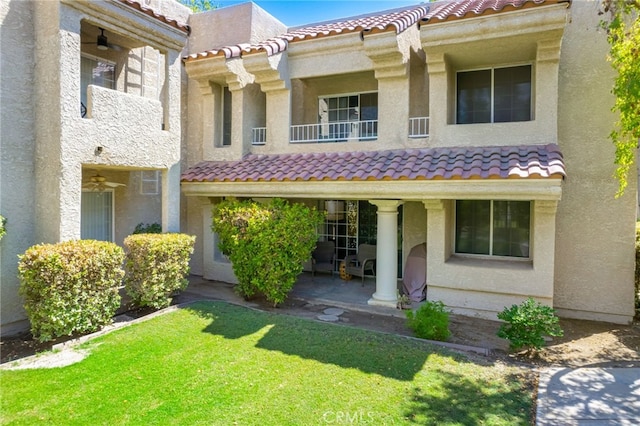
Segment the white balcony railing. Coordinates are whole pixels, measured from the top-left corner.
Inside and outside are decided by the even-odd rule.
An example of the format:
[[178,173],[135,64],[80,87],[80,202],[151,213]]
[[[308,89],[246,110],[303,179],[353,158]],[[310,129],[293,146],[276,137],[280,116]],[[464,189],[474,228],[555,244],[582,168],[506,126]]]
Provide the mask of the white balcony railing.
[[429,137],[429,117],[418,117],[414,118],[409,118],[409,137],[414,138],[425,137]]
[[320,143],[375,140],[377,137],[377,132],[378,120],[369,120],[367,121],[358,121],[329,123],[298,125],[291,126],[290,135],[290,143]]
[[265,145],[266,141],[266,127],[260,127],[258,128],[253,128],[252,131],[252,145]]
[[[377,132],[378,120],[370,120],[368,121],[359,121],[315,124],[299,125],[292,125],[290,129],[290,143],[324,143],[354,141],[364,141],[377,139]],[[429,117],[415,117],[409,119],[409,137],[414,138],[429,137]],[[266,127],[252,128],[252,145],[259,146],[266,144]]]

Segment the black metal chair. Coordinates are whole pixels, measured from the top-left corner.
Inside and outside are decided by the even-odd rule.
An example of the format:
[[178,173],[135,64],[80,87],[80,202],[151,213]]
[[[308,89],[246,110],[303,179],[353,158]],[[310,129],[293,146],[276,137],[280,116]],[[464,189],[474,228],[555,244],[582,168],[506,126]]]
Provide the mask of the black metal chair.
[[332,241],[318,241],[316,247],[312,253],[312,276],[315,276],[316,271],[327,272],[331,272],[332,278],[335,271],[335,263],[336,259],[335,250],[335,243]]

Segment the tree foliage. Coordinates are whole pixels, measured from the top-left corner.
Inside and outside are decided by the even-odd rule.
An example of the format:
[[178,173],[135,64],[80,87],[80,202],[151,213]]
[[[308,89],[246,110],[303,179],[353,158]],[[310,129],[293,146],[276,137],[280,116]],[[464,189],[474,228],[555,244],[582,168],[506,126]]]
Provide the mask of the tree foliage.
[[601,22],[606,31],[610,48],[609,61],[617,74],[612,91],[616,99],[612,111],[619,113],[619,118],[610,134],[611,139],[616,147],[615,164],[618,166],[615,175],[619,181],[619,188],[617,196],[622,195],[627,185],[628,176],[633,166],[640,136],[640,21],[637,16],[640,11],[640,0],[603,0],[601,14],[607,14],[607,18]]
[[240,295],[246,298],[258,293],[264,294],[268,300],[277,305],[285,300],[297,277],[302,271],[302,264],[311,257],[317,238],[317,228],[323,220],[322,214],[315,209],[298,203],[290,203],[281,199],[275,199],[265,204],[250,201],[224,200],[213,209],[213,231],[217,233],[220,239],[219,248],[231,261],[235,275],[239,282],[236,288]]
[[209,0],[177,0],[182,4],[188,7],[195,13],[212,10],[217,8],[217,5],[215,5]]

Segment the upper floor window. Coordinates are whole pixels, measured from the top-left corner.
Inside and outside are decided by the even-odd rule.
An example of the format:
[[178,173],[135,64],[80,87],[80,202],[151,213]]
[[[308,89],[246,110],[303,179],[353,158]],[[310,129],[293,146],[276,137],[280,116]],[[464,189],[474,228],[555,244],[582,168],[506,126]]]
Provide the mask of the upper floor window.
[[455,214],[455,252],[457,253],[528,258],[529,254],[530,241],[531,203],[527,201],[470,200],[457,200]]
[[330,139],[369,139],[377,137],[378,103],[378,95],[375,91],[371,93],[364,93],[331,97],[323,97],[319,99],[319,123],[328,125],[319,129],[323,137]]
[[96,57],[85,55],[81,55],[81,111],[82,117],[86,117],[87,97],[87,89],[89,85],[94,85],[115,90],[115,63]]
[[495,68],[461,72],[457,72],[456,120],[457,124],[531,121],[532,89],[532,65],[523,65],[513,67]]
[[145,170],[140,172],[140,194],[145,195],[156,195],[160,193],[160,170]]
[[223,87],[223,125],[222,127],[223,131],[222,146],[230,146],[232,139],[232,96],[231,92],[228,87]]

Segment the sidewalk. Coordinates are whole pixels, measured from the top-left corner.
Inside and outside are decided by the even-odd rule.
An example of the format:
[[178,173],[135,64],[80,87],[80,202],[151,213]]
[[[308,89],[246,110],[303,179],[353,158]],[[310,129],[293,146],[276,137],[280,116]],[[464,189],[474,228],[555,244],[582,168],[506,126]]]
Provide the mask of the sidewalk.
[[619,425],[628,426],[640,424],[640,368],[592,368],[548,368],[541,371],[538,389],[537,416],[537,426],[555,425]]

